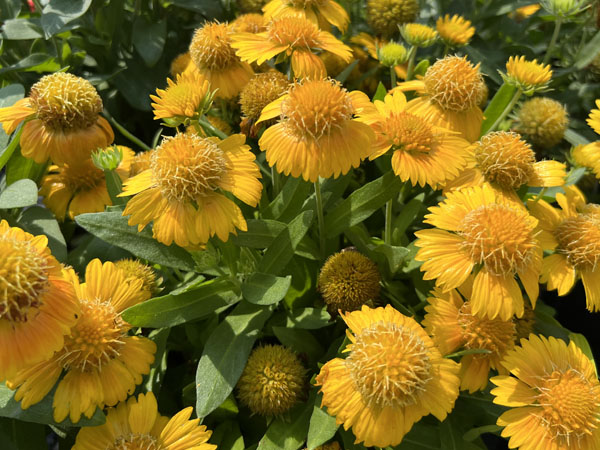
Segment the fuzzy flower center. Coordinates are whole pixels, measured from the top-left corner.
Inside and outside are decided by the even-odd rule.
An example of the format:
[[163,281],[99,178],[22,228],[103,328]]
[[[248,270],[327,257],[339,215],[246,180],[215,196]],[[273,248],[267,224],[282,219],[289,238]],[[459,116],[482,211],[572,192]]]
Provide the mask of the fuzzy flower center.
[[209,23],[204,26],[196,30],[192,39],[189,50],[191,58],[198,67],[207,69],[213,71],[217,71],[228,68],[238,58],[235,54],[235,50],[231,47],[230,30],[226,23]]
[[519,134],[512,132],[493,132],[483,137],[474,146],[474,153],[480,169],[487,181],[496,183],[506,189],[517,189],[528,182],[534,173],[535,155],[529,144],[520,138]]
[[191,134],[179,134],[174,137],[164,139],[162,144],[153,153],[151,159],[151,167],[156,181],[165,197],[171,200],[186,201],[192,201],[199,197],[203,197],[217,189],[219,182],[226,171],[226,160],[224,155],[215,140],[201,137]]
[[115,262],[116,267],[125,273],[126,278],[132,278],[142,281],[142,290],[151,293],[157,291],[160,280],[158,280],[156,274],[152,268],[138,260],[130,259],[125,259]]
[[580,214],[564,221],[555,229],[554,234],[558,242],[558,252],[566,255],[568,262],[577,269],[581,269],[596,270],[600,261],[600,217],[596,214]]
[[103,108],[102,100],[93,85],[87,80],[68,73],[60,72],[45,76],[32,86],[30,93],[30,102],[37,113],[37,117],[48,127],[55,130],[76,130],[88,128],[94,124]]
[[41,307],[43,293],[48,289],[49,283],[47,270],[51,267],[47,259],[42,255],[26,241],[17,240],[5,235],[0,236],[0,319],[6,319],[12,322],[22,322],[27,320],[28,314]]
[[300,140],[309,138],[316,139],[328,135],[335,129],[341,129],[344,123],[352,118],[354,111],[351,100],[346,90],[336,83],[328,80],[316,80],[294,85],[290,90],[287,98],[281,104],[282,116],[282,122],[286,130]]
[[275,20],[270,24],[268,32],[270,40],[280,45],[305,48],[317,47],[319,42],[318,38],[319,30],[317,26],[305,18],[294,16],[288,16]]
[[494,275],[502,276],[512,274],[526,268],[530,261],[537,242],[534,235],[535,224],[527,213],[501,204],[483,205],[468,213],[463,219],[459,227],[459,233],[464,239],[462,246],[475,263],[484,265],[486,269]]
[[383,408],[389,406],[398,408],[415,404],[420,393],[431,378],[431,364],[426,343],[410,329],[393,323],[378,322],[364,329],[357,337],[346,363],[354,383],[366,403],[371,407]]
[[165,449],[158,440],[157,438],[149,434],[131,433],[125,436],[119,436],[111,446],[106,449],[108,450],[161,450]]
[[382,132],[393,145],[395,148],[410,152],[425,153],[429,153],[434,143],[434,137],[432,127],[422,118],[407,112],[403,112],[397,113],[393,112],[386,118],[382,124]]
[[241,91],[240,96],[240,103],[241,109],[245,116],[255,119],[259,117],[263,108],[281,96],[288,90],[289,84],[287,79],[284,75],[277,71],[271,71],[269,72],[256,74]]
[[[459,310],[458,322],[461,327],[463,338],[465,342],[464,346],[468,349],[482,349],[489,350],[492,354],[497,356],[504,355],[509,349],[513,347],[515,338],[515,324],[511,321],[504,321],[498,318],[494,319],[481,318],[472,314],[471,309],[471,303],[465,302]],[[474,358],[483,358],[491,356],[486,354],[475,354]]]

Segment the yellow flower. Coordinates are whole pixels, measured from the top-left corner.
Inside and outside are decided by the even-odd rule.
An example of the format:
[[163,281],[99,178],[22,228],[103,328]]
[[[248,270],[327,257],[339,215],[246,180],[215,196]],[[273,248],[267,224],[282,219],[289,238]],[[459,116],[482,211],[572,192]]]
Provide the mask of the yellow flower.
[[475,28],[471,26],[471,21],[467,20],[461,16],[455,14],[451,17],[447,14],[443,17],[439,17],[436,22],[436,28],[442,41],[451,48],[464,46],[468,44],[475,32]]
[[230,25],[232,31],[237,32],[246,32],[255,34],[266,30],[267,21],[262,14],[254,13],[250,13],[246,14],[243,14],[237,17]]
[[34,236],[16,227],[10,227],[5,220],[0,220],[0,295],[0,372],[0,382],[12,377],[20,370],[30,365],[50,358],[52,354],[63,346],[64,338],[76,321],[79,311],[74,290],[71,284],[63,277],[60,264],[51,254],[47,246],[48,241],[45,235]]
[[568,344],[556,338],[530,335],[529,339],[521,339],[521,346],[509,352],[502,363],[513,376],[498,376],[490,379],[497,387],[490,392],[495,396],[494,403],[511,408],[498,418],[497,425],[504,427],[502,437],[510,437],[509,447],[524,450],[588,450],[600,448],[600,386],[594,365],[572,341]]
[[578,277],[581,277],[585,289],[587,309],[591,311],[600,311],[600,206],[593,204],[585,205],[585,199],[579,190],[573,186],[569,186],[566,190],[566,194],[557,194],[556,198],[562,210],[553,209],[547,202],[541,200],[537,202],[529,201],[528,206],[532,214],[539,219],[540,232],[539,237],[544,250],[553,250],[553,254],[544,257],[540,282],[547,283],[548,290],[557,290],[559,296],[566,295],[572,288]]
[[377,48],[377,57],[381,64],[387,67],[394,67],[398,65],[402,64],[406,62],[408,58],[408,52],[404,46],[404,45],[391,41]]
[[412,46],[416,46],[425,48],[431,46],[438,39],[438,33],[432,28],[426,25],[415,23],[408,23],[400,27],[400,32],[405,41]]
[[182,410],[170,419],[159,414],[156,399],[153,393],[139,394],[137,398],[131,397],[125,402],[119,403],[116,407],[108,409],[105,424],[94,427],[82,427],[78,433],[72,450],[104,450],[108,449],[129,450],[141,449],[148,450],[215,450],[217,446],[207,443],[212,433],[203,425],[199,425],[199,418],[190,420],[193,410],[192,406]]
[[87,80],[68,73],[59,72],[43,77],[31,87],[29,96],[16,102],[12,107],[0,108],[0,120],[6,133],[11,134],[24,119],[30,119],[24,124],[20,142],[22,155],[39,163],[44,163],[50,158],[56,165],[88,158],[93,150],[110,145],[114,138],[112,129],[107,121],[99,115],[103,108],[102,101],[96,90]]
[[142,282],[141,290],[143,291],[146,298],[149,298],[160,290],[159,286],[163,279],[157,277],[156,272],[149,266],[136,259],[123,259],[115,262],[115,266],[120,270],[124,272],[126,279],[133,281],[141,280]]
[[322,28],[326,28],[330,24],[335,26],[343,33],[346,29],[350,19],[345,9],[335,1],[331,0],[272,0],[263,7],[264,16],[267,20],[272,19],[289,16],[299,16],[309,20]]
[[343,314],[343,318],[349,328],[347,335],[351,342],[344,351],[350,353],[346,359],[336,358],[327,362],[317,376],[316,381],[323,394],[322,406],[346,429],[351,427],[357,443],[364,442],[365,446],[387,447],[399,444],[415,423],[428,414],[432,414],[442,422],[453,408],[460,382],[458,377],[459,365],[450,359],[445,359],[422,327],[412,318],[406,317],[388,305],[384,308],[373,309],[363,306],[361,310]]
[[255,156],[244,143],[246,136],[235,134],[220,142],[217,138],[203,138],[195,134],[179,134],[171,138],[165,138],[160,146],[152,152],[150,168],[125,182],[121,196],[134,196],[126,206],[123,215],[130,215],[129,225],[137,225],[140,231],[153,220],[153,237],[168,246],[173,242],[182,247],[206,243],[210,237],[216,235],[223,241],[227,241],[230,233],[236,233],[236,228],[246,231],[246,222],[239,207],[219,191],[227,191],[251,206],[256,206],[260,198],[262,187],[259,168],[254,162]]
[[327,77],[326,69],[322,61],[311,49],[319,48],[324,51],[333,53],[341,57],[347,62],[352,58],[352,50],[336,38],[330,33],[321,30],[313,23],[305,18],[293,16],[280,18],[274,19],[267,27],[267,31],[258,34],[246,33],[237,33],[232,36],[232,47],[236,49],[236,53],[242,60],[250,63],[255,62],[259,65],[276,56],[283,53],[291,58],[292,69],[295,77],[315,79]]
[[410,180],[413,186],[418,184],[422,186],[428,184],[435,188],[438,184],[457,176],[467,163],[468,149],[469,144],[456,133],[432,124],[423,116],[423,111],[412,102],[407,102],[403,92],[396,91],[392,94],[387,94],[383,101],[375,101],[373,106],[364,94],[355,96],[363,101],[355,103],[362,107],[357,119],[370,125],[376,133],[376,140],[370,160],[382,155],[392,149],[392,169],[404,181]]
[[[240,94],[240,98],[239,102],[243,116],[240,126],[245,133],[251,136],[256,136],[257,132],[255,124],[259,118],[263,108],[286,93],[290,85],[287,78],[281,73],[275,70],[266,72],[257,74],[249,81]],[[269,123],[264,124],[269,126]]]
[[238,397],[242,403],[250,409],[252,413],[266,416],[281,415],[293,407],[301,398],[305,387],[305,370],[295,353],[286,347],[279,345],[265,345],[254,349],[249,357],[243,372],[237,384]]
[[428,69],[423,80],[414,80],[402,83],[394,89],[404,91],[417,91],[421,96],[414,100],[416,110],[422,111],[423,115],[437,126],[459,132],[468,142],[475,142],[479,137],[484,115],[479,106],[483,93],[486,88],[478,64],[474,66],[464,57],[448,56],[439,60]]
[[61,422],[68,416],[73,423],[79,421],[82,414],[89,418],[93,415],[97,407],[112,406],[125,399],[142,382],[142,375],[149,373],[156,349],[155,343],[146,337],[129,335],[130,325],[119,316],[123,310],[148,298],[142,290],[142,281],[128,282],[125,273],[118,269],[110,262],[102,263],[97,259],[93,259],[86,268],[85,282],[81,283],[72,269],[65,271],[75,289],[81,312],[69,335],[65,337],[64,346],[50,358],[21,371],[6,384],[12,389],[17,389],[15,400],[20,401],[23,410],[43,399],[63,373],[53,397],[54,421]]
[[414,244],[420,248],[414,259],[425,262],[421,267],[425,280],[435,279],[442,292],[461,287],[473,272],[475,276],[470,300],[473,314],[492,319],[498,317],[507,321],[514,315],[521,317],[524,311],[523,297],[515,276],[519,276],[531,303],[535,305],[539,291],[538,279],[541,269],[542,252],[535,231],[538,221],[527,213],[522,206],[506,202],[488,186],[475,187],[449,192],[446,199],[437,206],[429,208],[430,214],[424,217],[426,222],[437,228],[418,231],[414,234],[419,238]]
[[259,141],[260,150],[266,151],[266,159],[270,166],[275,166],[278,172],[297,177],[301,176],[306,180],[314,182],[320,177],[337,177],[348,172],[352,167],[358,167],[361,161],[371,154],[374,134],[369,126],[352,119],[356,110],[352,100],[356,93],[349,93],[336,82],[332,80],[311,80],[294,84],[286,94],[265,107],[258,122],[280,117],[279,122],[266,130]]
[[152,105],[154,112],[154,119],[171,118],[192,118],[198,115],[198,109],[202,106],[206,96],[210,90],[210,84],[198,71],[186,71],[181,74],[177,74],[175,83],[167,77],[168,86],[165,90],[159,89],[156,90],[157,95],[149,95],[154,102]]
[[171,62],[170,69],[170,73],[172,77],[176,77],[179,74],[183,73],[188,67],[191,63],[191,57],[189,51],[184,53],[180,54]]
[[376,34],[388,38],[398,32],[398,25],[411,22],[415,20],[419,11],[419,4],[418,0],[367,0],[366,13],[367,22]]
[[578,165],[591,169],[597,178],[600,179],[600,141],[596,141],[585,145],[579,145],[572,150],[572,154],[573,158]]
[[526,19],[537,12],[542,6],[538,3],[534,3],[532,4],[517,8],[513,13],[509,13],[509,17],[513,17],[517,22],[521,22],[522,20]]
[[564,106],[560,103],[552,99],[544,97],[536,97],[524,102],[518,114],[518,118],[517,131],[527,136],[533,145],[544,149],[552,147],[562,141],[569,122],[567,112]]
[[539,64],[535,58],[533,61],[527,61],[524,56],[518,57],[511,56],[506,65],[507,74],[501,73],[502,77],[506,83],[516,87],[529,96],[536,92],[543,92],[548,90],[548,84],[550,81],[553,73],[549,65]]
[[599,99],[595,102],[598,109],[595,109],[591,110],[590,114],[587,120],[588,125],[597,133],[600,134],[600,99]]
[[188,70],[197,70],[203,77],[209,81],[212,89],[218,89],[216,97],[229,98],[236,96],[246,84],[253,74],[253,70],[247,63],[240,61],[231,45],[231,37],[232,31],[228,23],[218,23],[210,22],[196,30],[190,44],[189,50],[193,63]]
[[470,354],[461,357],[460,366],[461,390],[467,390],[472,393],[486,388],[490,369],[498,370],[502,375],[508,373],[500,363],[505,354],[514,347],[516,335],[515,323],[511,320],[505,321],[499,318],[492,319],[479,317],[473,314],[471,308],[469,289],[462,291],[465,301],[456,289],[444,293],[439,289],[435,289],[428,300],[429,304],[425,309],[427,313],[422,323],[443,355],[450,354],[462,348],[469,350],[476,349],[486,350],[490,353]]
[[143,151],[135,154],[131,162],[129,173],[129,179],[136,175],[150,168],[151,159],[153,150],[146,150],[148,151]]

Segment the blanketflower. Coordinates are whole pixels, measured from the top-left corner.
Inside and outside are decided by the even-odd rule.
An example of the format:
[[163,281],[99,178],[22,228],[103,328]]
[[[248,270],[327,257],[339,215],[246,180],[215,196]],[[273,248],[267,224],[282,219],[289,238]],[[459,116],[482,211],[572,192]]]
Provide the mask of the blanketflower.
[[595,101],[597,109],[595,109],[591,110],[590,114],[587,120],[588,125],[597,133],[600,134],[600,99],[599,99]]
[[328,24],[334,25],[343,33],[346,29],[350,19],[345,9],[334,0],[272,0],[263,7],[264,16],[267,20],[281,17],[292,16],[297,16],[304,17],[320,27],[325,29]]
[[475,32],[475,28],[471,26],[471,21],[467,20],[461,16],[455,14],[452,17],[447,14],[443,17],[439,17],[436,22],[436,28],[440,37],[445,44],[450,47],[458,47],[467,45],[471,39]]

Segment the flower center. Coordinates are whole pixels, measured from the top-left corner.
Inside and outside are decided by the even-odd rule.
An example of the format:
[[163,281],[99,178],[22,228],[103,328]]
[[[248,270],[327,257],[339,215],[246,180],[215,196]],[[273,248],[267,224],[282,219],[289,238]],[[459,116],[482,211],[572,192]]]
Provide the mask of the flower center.
[[283,101],[281,108],[282,112],[281,120],[286,130],[300,140],[309,138],[318,139],[322,136],[331,134],[332,129],[341,128],[345,121],[350,120],[354,111],[351,100],[346,90],[333,81],[325,80],[316,80],[294,85],[290,90],[287,99]]
[[33,313],[42,306],[42,295],[49,288],[48,271],[51,267],[49,261],[27,242],[0,235],[0,319],[7,319],[12,322],[21,322],[26,321],[29,314]]
[[426,344],[411,330],[393,323],[378,322],[363,330],[357,337],[346,363],[356,387],[362,395],[364,401],[371,407],[383,408],[388,406],[401,407],[412,405],[416,403],[419,395],[431,377],[431,365]]
[[558,242],[558,252],[566,255],[568,262],[577,269],[587,269],[596,270],[597,266],[600,261],[600,217],[596,214],[585,214],[585,213],[566,219],[555,229],[554,234]]
[[123,339],[130,327],[120,316],[109,301],[101,299],[80,300],[81,315],[75,326],[71,330],[71,334],[65,338],[65,342],[60,359],[62,366],[67,369],[78,369],[83,372],[87,370],[100,369],[111,360],[119,356],[121,348],[124,344]]
[[479,64],[474,66],[464,58],[456,56],[449,56],[438,61],[428,69],[424,77],[425,89],[432,102],[444,109],[456,111],[465,111],[477,106],[477,101],[480,96],[480,92],[483,88],[484,82],[479,70]]
[[568,369],[564,372],[557,370],[544,377],[537,399],[541,408],[540,419],[547,430],[558,442],[559,446],[566,448],[575,441],[587,434],[591,434],[598,427],[600,407],[600,386],[597,381],[593,384],[579,372],[573,369]]
[[181,201],[193,201],[198,197],[202,197],[217,189],[218,184],[226,169],[226,161],[222,151],[213,139],[205,138],[192,134],[179,134],[174,137],[164,139],[162,144],[154,151],[151,157],[151,167],[156,181],[166,198]]
[[462,245],[475,263],[483,264],[489,272],[495,275],[510,275],[527,267],[537,244],[534,234],[535,222],[525,211],[517,210],[504,205],[493,204],[479,207],[466,215],[459,226],[459,233],[464,239]]
[[[486,349],[496,356],[504,355],[508,350],[514,346],[515,334],[515,324],[511,321],[504,321],[500,319],[490,319],[477,317],[472,314],[470,302],[465,302],[459,310],[458,322],[462,329],[463,338],[465,342],[464,346],[468,349]],[[486,354],[475,354],[475,358],[483,358],[491,356]]]
[[288,16],[275,20],[270,24],[268,33],[270,40],[275,42],[280,45],[305,48],[318,47],[318,38],[319,30],[317,26],[305,18],[294,16]]
[[88,164],[78,165],[72,165],[66,164],[58,169],[61,180],[72,192],[85,191],[90,191],[96,187],[105,180],[104,172],[88,162]]
[[423,119],[410,113],[404,112],[396,113],[392,112],[382,123],[382,132],[393,145],[395,148],[411,152],[428,153],[431,149],[434,142],[433,130],[429,124]]
[[287,78],[278,71],[271,71],[263,73],[259,73],[254,76],[242,90],[240,94],[240,103],[241,109],[244,115],[250,118],[257,119],[260,115],[263,108],[273,101],[280,97],[287,92],[289,85]]
[[131,433],[126,436],[119,436],[111,446],[106,449],[108,450],[162,450],[165,448],[159,443],[157,438],[148,434],[143,434]]
[[209,23],[202,27],[196,30],[189,48],[190,54],[195,64],[200,68],[205,68],[212,71],[218,71],[229,67],[237,58],[235,51],[231,46],[230,31],[226,23]]
[[37,112],[37,116],[48,127],[55,130],[85,129],[95,124],[103,107],[102,101],[93,85],[87,80],[68,73],[59,72],[45,76],[32,86],[30,93],[31,104]]

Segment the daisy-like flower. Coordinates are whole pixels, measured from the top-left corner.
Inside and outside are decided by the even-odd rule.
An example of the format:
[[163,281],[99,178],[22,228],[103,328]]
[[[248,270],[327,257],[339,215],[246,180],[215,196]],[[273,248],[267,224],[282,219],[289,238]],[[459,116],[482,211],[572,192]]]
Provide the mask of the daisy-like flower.
[[192,118],[198,115],[198,111],[210,90],[210,84],[198,71],[185,71],[181,74],[177,74],[175,82],[168,78],[167,81],[168,86],[165,90],[157,89],[157,95],[150,95],[150,98],[156,103],[152,103],[154,114],[154,119],[177,118],[183,121],[186,118]]
[[423,80],[413,80],[402,83],[395,89],[405,91],[417,91],[420,97],[412,101],[415,105],[415,109],[421,111],[424,116],[438,126],[460,132],[467,141],[474,142],[479,138],[481,126],[483,119],[483,113],[479,106],[483,93],[486,88],[478,64],[474,66],[464,57],[448,56],[439,60],[428,69]]
[[506,74],[500,72],[502,77],[506,83],[516,87],[521,91],[527,95],[532,95],[537,92],[543,92],[548,90],[548,85],[551,79],[553,73],[549,65],[539,64],[535,58],[533,61],[526,60],[524,56],[518,57],[511,56],[506,64]]
[[597,108],[598,109],[595,109],[591,110],[590,114],[587,120],[588,125],[597,133],[600,134],[600,99],[599,99],[595,101]]
[[54,421],[61,422],[68,416],[73,423],[80,420],[82,414],[90,419],[97,407],[112,406],[126,399],[142,381],[142,375],[147,374],[154,359],[156,344],[144,336],[129,336],[130,325],[119,316],[123,310],[146,299],[141,280],[127,280],[126,275],[111,262],[102,263],[95,258],[86,266],[85,283],[81,283],[72,269],[65,271],[74,287],[79,302],[80,312],[77,322],[65,338],[63,347],[50,358],[21,371],[6,384],[12,389],[17,389],[15,400],[20,401],[23,410],[41,401],[63,373],[53,397]]
[[304,17],[322,28],[326,28],[330,24],[335,26],[343,33],[346,29],[350,19],[345,9],[334,0],[272,0],[263,7],[264,15],[266,19],[274,19],[289,16],[297,16]]
[[540,282],[547,283],[548,290],[557,290],[559,296],[565,295],[570,291],[577,279],[581,277],[585,289],[587,309],[591,311],[600,310],[600,205],[586,204],[583,195],[577,188],[570,186],[565,194],[557,194],[556,198],[562,210],[554,209],[546,202],[541,199],[537,202],[529,201],[528,206],[532,214],[539,219],[540,237],[544,250],[554,250],[553,254],[545,257],[542,266],[542,274]]
[[237,33],[232,36],[232,47],[236,49],[236,53],[242,60],[250,63],[255,62],[259,65],[276,56],[284,53],[291,58],[292,69],[295,77],[317,79],[326,77],[327,73],[323,61],[311,50],[317,48],[333,53],[349,62],[352,56],[352,50],[328,32],[319,30],[318,26],[305,18],[293,16],[288,16],[272,20],[265,32],[256,34],[248,33]]
[[266,30],[267,21],[262,14],[254,13],[250,13],[246,14],[243,14],[237,17],[230,25],[232,31],[237,32],[246,32],[255,34]]
[[160,290],[160,285],[162,281],[162,278],[158,278],[156,272],[149,266],[136,259],[123,259],[115,262],[116,268],[124,272],[126,279],[131,279],[134,281],[140,280],[142,283],[141,290],[143,291],[145,299],[147,299]]
[[508,447],[523,450],[592,450],[600,447],[600,386],[594,365],[572,341],[568,344],[557,338],[530,335],[529,339],[521,339],[521,345],[509,352],[502,363],[512,375],[491,377],[491,382],[498,386],[490,392],[495,396],[494,403],[511,408],[498,418],[497,424],[503,428],[502,437],[510,438]]
[[63,346],[64,338],[75,323],[79,314],[79,310],[73,286],[63,277],[60,263],[53,257],[47,245],[48,241],[45,235],[34,236],[16,227],[10,227],[5,220],[0,220],[0,295],[0,372],[0,382],[12,377],[20,370],[30,365],[49,358]]
[[137,449],[152,450],[215,450],[217,446],[207,443],[212,433],[205,425],[200,425],[198,418],[190,420],[193,411],[192,407],[185,408],[170,419],[159,414],[156,398],[153,393],[139,394],[137,398],[131,396],[126,402],[122,402],[113,408],[109,408],[106,417],[106,424],[94,427],[82,427],[78,433],[72,450],[104,450],[108,449],[131,450]]
[[357,443],[364,442],[365,446],[387,447],[399,444],[415,423],[428,414],[432,414],[442,422],[452,409],[457,398],[460,381],[458,375],[460,365],[449,359],[445,359],[422,327],[413,319],[403,315],[389,305],[384,308],[372,309],[364,305],[361,310],[341,315],[349,328],[347,335],[351,342],[344,351],[350,353],[346,359],[336,358],[327,362],[315,379],[323,394],[322,406],[326,406],[328,413],[336,417],[336,422],[346,429],[351,427]]
[[591,169],[597,178],[600,179],[600,141],[596,141],[591,143],[575,147],[572,151],[572,157],[578,165]]
[[472,393],[486,388],[490,369],[496,370],[503,375],[508,373],[500,363],[506,353],[514,347],[516,332],[515,323],[511,320],[505,321],[499,318],[492,319],[479,317],[471,312],[471,304],[468,299],[470,295],[469,289],[461,290],[464,295],[465,300],[456,289],[444,293],[439,289],[435,289],[428,300],[429,304],[425,309],[427,313],[422,323],[443,355],[450,354],[462,348],[469,350],[474,349],[488,350],[490,353],[470,354],[461,357],[460,366],[461,390],[467,390]]
[[[239,101],[242,113],[242,118],[240,127],[245,134],[256,137],[258,129],[255,125],[261,114],[263,108],[286,93],[290,85],[286,76],[275,70],[256,74],[248,83],[241,92]],[[265,126],[272,125],[268,121]]]
[[538,3],[534,3],[532,4],[517,8],[513,13],[509,13],[509,17],[513,17],[518,23],[528,18],[534,14],[541,9],[541,5]]
[[487,185],[448,192],[446,199],[437,206],[429,208],[430,213],[425,218],[425,222],[434,225],[434,229],[421,230],[414,234],[419,238],[414,244],[420,248],[414,259],[425,262],[421,267],[425,280],[434,279],[443,292],[462,286],[471,274],[475,275],[470,301],[473,314],[493,319],[499,316],[502,320],[510,320],[514,314],[521,318],[524,312],[524,303],[521,290],[515,278],[518,274],[531,303],[535,305],[539,291],[538,279],[541,269],[542,251],[536,235],[538,220],[531,216],[522,207],[506,201]]
[[518,113],[518,121],[516,127],[517,131],[527,136],[534,146],[544,149],[552,147],[561,142],[569,123],[567,111],[565,107],[559,102],[547,97],[535,97],[524,102]]
[[356,104],[360,106],[359,120],[369,124],[375,132],[376,140],[370,160],[382,155],[392,149],[392,169],[403,181],[410,180],[413,186],[418,184],[422,186],[428,184],[435,188],[438,184],[455,177],[467,164],[468,149],[469,143],[457,133],[431,124],[423,115],[423,111],[412,102],[408,103],[402,91],[396,91],[392,94],[387,94],[383,101],[376,101],[373,105],[364,94],[356,95]]
[[253,74],[252,68],[246,63],[239,59],[231,45],[231,36],[233,32],[227,23],[208,22],[202,27],[196,30],[190,44],[189,51],[193,64],[187,70],[197,70],[204,78],[210,82],[211,89],[217,89],[216,97],[231,98],[236,96],[246,84]]
[[170,73],[172,77],[176,77],[177,75],[182,73],[188,68],[191,63],[191,57],[189,51],[178,55],[178,56],[173,59],[170,66]]
[[312,80],[293,84],[286,94],[265,107],[258,122],[280,117],[279,122],[266,130],[259,141],[260,150],[266,151],[266,159],[270,166],[275,166],[278,172],[297,177],[301,176],[306,180],[314,182],[320,177],[337,177],[348,172],[352,167],[358,167],[361,161],[371,154],[374,134],[369,126],[352,118],[357,108],[352,104],[357,92],[349,93],[338,83],[333,80]]
[[153,150],[149,150],[136,153],[131,161],[129,173],[129,178],[130,178],[150,168],[151,159]]
[[[104,172],[95,166],[89,158],[78,162],[66,163],[62,166],[50,165],[48,174],[43,178],[40,193],[43,197],[44,203],[55,215],[58,220],[62,221],[67,216],[71,219],[80,214],[104,211],[106,206],[113,205],[107,189]],[[129,176],[129,170],[134,154],[133,150],[124,146],[118,146],[123,152],[123,159],[115,171],[123,181]]]
[[223,241],[227,241],[230,233],[236,233],[236,229],[247,230],[246,222],[239,207],[220,191],[227,191],[250,206],[257,206],[261,193],[260,172],[249,146],[244,145],[245,135],[235,134],[221,141],[216,138],[204,138],[192,133],[179,134],[171,138],[165,138],[160,146],[152,152],[150,168],[125,182],[121,196],[134,196],[127,205],[122,215],[130,215],[129,225],[138,225],[139,231],[153,220],[153,237],[168,246],[173,242],[182,247],[205,244],[215,234]]
[[16,102],[13,106],[0,108],[0,121],[5,132],[9,135],[26,119],[20,141],[22,155],[39,163],[45,163],[49,158],[57,164],[88,158],[93,150],[110,145],[114,138],[112,129],[107,121],[99,115],[103,108],[102,101],[96,90],[89,81],[68,73],[59,72],[43,77],[31,87],[29,96]]
[[429,26],[417,23],[409,23],[404,25],[400,28],[400,32],[405,41],[410,45],[424,48],[433,45],[438,38],[438,34],[434,29]]
[[398,25],[411,22],[415,20],[419,11],[419,4],[418,0],[368,0],[366,6],[366,18],[368,23],[378,36],[379,35],[388,38],[392,36],[398,32]]
[[439,17],[436,22],[436,28],[439,35],[443,42],[449,47],[453,48],[467,45],[475,33],[475,28],[471,26],[471,21],[467,20],[459,15],[455,15],[451,16],[447,14],[443,17]]

